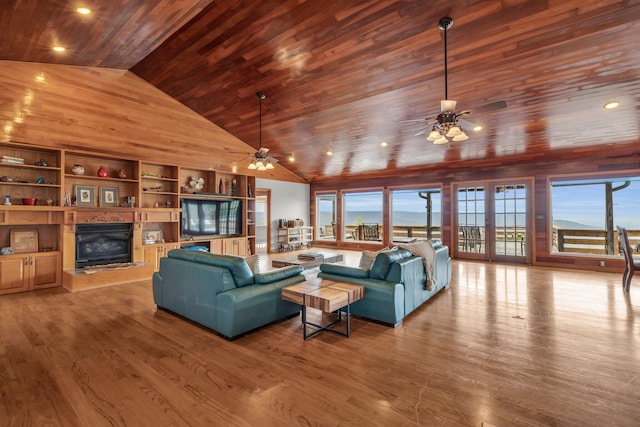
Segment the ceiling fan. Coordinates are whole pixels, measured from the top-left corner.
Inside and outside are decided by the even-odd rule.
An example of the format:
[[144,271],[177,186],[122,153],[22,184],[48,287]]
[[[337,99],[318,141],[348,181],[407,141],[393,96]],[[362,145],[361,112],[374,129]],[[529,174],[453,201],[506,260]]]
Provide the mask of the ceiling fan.
[[[447,36],[447,31],[453,24],[453,19],[449,17],[444,17],[440,19],[438,26],[444,33],[444,67],[445,89],[445,99],[441,101],[441,112],[435,117],[400,121],[400,123],[425,121],[433,122],[416,133],[415,136],[420,136],[430,131],[427,141],[431,141],[435,144],[444,144],[449,142],[449,138],[453,141],[466,141],[468,137],[463,128],[472,129],[476,128],[476,125],[460,117],[470,114],[470,109],[456,113],[456,101],[448,99]],[[473,111],[477,113],[486,112],[502,109],[507,107],[506,101],[497,101],[480,107]]]
[[264,171],[274,169],[274,165],[273,164],[278,162],[278,160],[268,154],[270,149],[262,147],[262,101],[266,98],[266,94],[262,92],[257,92],[256,95],[259,100],[259,149],[250,157],[251,161],[247,169],[253,170]]

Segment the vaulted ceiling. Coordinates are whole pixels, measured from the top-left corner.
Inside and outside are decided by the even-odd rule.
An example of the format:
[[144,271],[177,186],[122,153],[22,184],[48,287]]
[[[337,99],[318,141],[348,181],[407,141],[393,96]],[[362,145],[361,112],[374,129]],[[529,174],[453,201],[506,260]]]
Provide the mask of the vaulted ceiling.
[[[357,176],[400,175],[407,171],[534,162],[638,153],[640,126],[640,7],[639,1],[541,1],[305,0],[220,1],[204,0],[110,0],[43,1],[9,0],[0,4],[0,59],[128,69],[251,146],[238,146],[239,159],[259,146],[258,91],[265,92],[262,141],[287,169],[310,182]],[[446,15],[455,20],[448,32],[448,96],[458,103],[457,111],[470,110],[465,120],[485,126],[466,141],[435,145],[417,132],[434,122],[445,94],[443,33],[437,22]],[[483,112],[481,106],[505,100],[508,108]],[[622,103],[617,110],[604,110],[603,105],[612,99]],[[91,15],[78,16],[74,10],[80,5],[92,9]],[[50,50],[54,43],[65,45],[67,51],[61,55]],[[422,122],[400,122],[419,118],[430,119]],[[291,153],[297,161],[286,161]]]

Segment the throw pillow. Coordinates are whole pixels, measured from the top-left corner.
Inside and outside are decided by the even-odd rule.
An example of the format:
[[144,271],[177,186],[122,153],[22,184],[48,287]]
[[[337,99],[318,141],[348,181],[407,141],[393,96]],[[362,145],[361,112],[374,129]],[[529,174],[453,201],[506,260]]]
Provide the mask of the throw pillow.
[[361,258],[359,263],[359,267],[365,269],[370,269],[376,257],[379,253],[396,249],[396,247],[386,247],[376,251],[370,251],[366,250],[362,252]]
[[370,269],[370,268],[373,263],[378,252],[366,250],[362,252],[361,257],[359,264],[359,267],[363,269]]

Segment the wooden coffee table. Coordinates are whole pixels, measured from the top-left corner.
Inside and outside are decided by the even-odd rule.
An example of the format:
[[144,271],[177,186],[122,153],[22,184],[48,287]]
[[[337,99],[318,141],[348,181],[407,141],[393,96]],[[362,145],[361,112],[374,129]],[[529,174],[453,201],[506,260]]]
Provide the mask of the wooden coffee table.
[[[318,278],[315,278],[282,289],[282,299],[288,301],[301,305],[302,312],[303,336],[305,340],[323,331],[327,331],[348,337],[350,336],[350,304],[363,298],[364,294],[364,286]],[[338,312],[338,318],[334,321],[326,325],[320,325],[307,321],[306,314],[307,307],[313,308],[329,313]],[[346,333],[332,327],[341,321],[342,310],[346,306]],[[307,334],[307,325],[317,329],[312,332]]]
[[297,255],[285,258],[277,259],[272,260],[272,268],[278,268],[293,265],[298,265],[303,267],[303,269],[309,269],[317,267],[324,263],[335,263],[343,261],[343,255],[341,254],[329,252],[319,252],[322,254],[322,258],[310,259],[299,259]]

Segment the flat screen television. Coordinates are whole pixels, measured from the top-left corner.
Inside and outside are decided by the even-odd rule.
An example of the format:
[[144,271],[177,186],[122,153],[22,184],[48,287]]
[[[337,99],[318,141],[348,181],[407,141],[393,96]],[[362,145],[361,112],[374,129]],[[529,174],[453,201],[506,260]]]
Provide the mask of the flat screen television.
[[181,204],[182,211],[181,234],[184,236],[201,236],[205,235],[220,236],[242,235],[242,200],[220,199],[182,199]]

